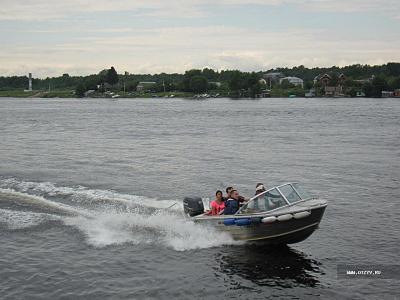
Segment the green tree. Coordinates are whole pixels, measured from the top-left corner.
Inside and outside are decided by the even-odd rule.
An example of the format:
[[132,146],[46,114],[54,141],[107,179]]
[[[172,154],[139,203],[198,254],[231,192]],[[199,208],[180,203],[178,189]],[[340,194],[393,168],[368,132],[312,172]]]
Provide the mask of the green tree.
[[312,89],[314,86],[314,85],[313,81],[309,80],[308,80],[304,82],[304,88],[308,90]]
[[393,90],[400,89],[400,75],[399,77],[395,77],[390,81],[389,86],[391,90]]
[[285,79],[281,81],[280,87],[283,89],[288,89],[294,86],[293,85],[293,84],[290,83],[289,80]]
[[339,81],[339,78],[337,73],[333,73],[332,75],[331,73],[331,79],[328,85],[331,86],[337,86]]
[[99,89],[96,87],[101,84],[101,81],[98,75],[89,75],[91,76],[86,76],[84,82],[85,87],[89,90],[90,89],[95,90]]
[[258,95],[256,94],[260,94],[261,90],[261,85],[259,82],[259,76],[254,72],[252,72],[249,76],[248,74],[247,83],[247,87],[249,94],[250,97],[254,98]]
[[84,95],[86,91],[86,87],[84,83],[82,82],[78,84],[75,91],[75,95],[80,98],[84,97]]
[[192,91],[190,84],[191,82],[192,77],[196,76],[200,76],[202,75],[202,71],[197,69],[193,69],[191,70],[185,71],[185,72],[182,83],[184,92],[185,91]]
[[374,95],[373,93],[374,89],[371,83],[371,82],[367,81],[369,82],[365,82],[362,87],[363,92],[365,93],[366,97],[373,97]]
[[208,68],[204,68],[202,71],[202,75],[206,77],[207,79],[212,81],[217,79],[217,77],[218,73],[217,73],[212,69]]
[[395,63],[391,62],[386,65],[387,70],[389,74],[389,75],[394,76],[400,76],[400,63]]
[[131,92],[136,91],[137,85],[138,85],[138,81],[129,81],[127,82],[126,83],[126,90],[127,92]]
[[352,97],[356,97],[357,93],[358,92],[356,88],[353,87],[348,90],[348,95],[350,95]]
[[106,76],[105,81],[111,85],[116,85],[114,84],[118,83],[119,79],[118,75],[114,67],[111,67],[107,72]]
[[376,76],[372,81],[372,96],[375,97],[381,97],[381,92],[387,88],[387,83],[384,77],[382,76]]
[[236,70],[231,74],[231,77],[228,84],[229,85],[229,89],[234,92],[237,93],[243,88],[243,77],[241,72]]
[[247,81],[247,86],[248,88],[252,88],[255,84],[257,84],[259,79],[256,73],[254,72],[253,72],[248,76]]
[[199,93],[206,92],[207,90],[208,85],[208,81],[206,77],[199,75],[191,77],[190,82],[190,89],[192,92]]

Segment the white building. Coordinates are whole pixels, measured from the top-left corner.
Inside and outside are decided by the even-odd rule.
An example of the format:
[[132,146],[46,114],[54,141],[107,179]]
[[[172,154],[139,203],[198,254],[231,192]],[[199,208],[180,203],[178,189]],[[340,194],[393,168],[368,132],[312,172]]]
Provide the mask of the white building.
[[265,79],[261,78],[260,80],[259,78],[259,84],[263,85],[267,85],[267,81]]
[[139,82],[136,88],[136,91],[140,92],[147,91],[151,90],[156,84],[156,82],[149,82],[141,81],[143,82]]
[[219,88],[220,86],[221,88],[221,82],[214,81],[210,81],[209,84],[214,85]]
[[286,80],[291,84],[296,85],[294,86],[299,86],[303,87],[304,82],[301,78],[295,77],[289,77],[291,76],[287,77],[281,78],[279,81],[281,85],[283,81]]
[[277,81],[281,80],[279,79],[284,77],[284,74],[281,72],[269,72],[264,74],[263,77],[266,81],[270,83],[273,82],[279,82]]

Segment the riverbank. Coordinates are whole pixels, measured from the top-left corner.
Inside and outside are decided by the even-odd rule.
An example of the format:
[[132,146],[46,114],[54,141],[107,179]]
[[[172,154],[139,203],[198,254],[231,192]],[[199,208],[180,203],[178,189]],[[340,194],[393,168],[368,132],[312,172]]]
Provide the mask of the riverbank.
[[75,98],[75,94],[73,90],[63,90],[47,91],[35,90],[31,91],[15,90],[8,90],[6,91],[0,91],[0,97],[5,97],[26,98]]
[[[77,98],[74,90],[61,90],[45,91],[35,90],[31,91],[15,90],[8,90],[6,91],[0,91],[0,97],[28,98]],[[148,93],[126,93],[122,92],[114,93],[109,92],[103,93],[95,92],[84,98],[146,98],[150,98],[159,97],[172,98],[176,97],[181,98],[191,98],[195,96],[195,93],[181,92],[170,92]]]
[[[188,98],[192,99],[215,98],[238,98],[231,96],[227,93],[196,94],[188,92],[160,92],[156,93],[122,92],[108,92],[104,93],[94,92],[86,97],[81,98],[84,99],[113,98],[135,99],[148,98]],[[78,98],[75,94],[75,90],[59,90],[47,91],[35,90],[31,91],[15,90],[10,90],[6,91],[0,91],[0,98],[41,98],[69,98],[73,99]],[[280,92],[271,93],[270,98],[309,98],[297,93],[298,94],[293,93],[280,91]],[[316,98],[338,98],[336,97],[327,97],[322,96]],[[359,97],[353,97],[347,96],[343,98],[361,98]],[[238,97],[241,98],[249,98],[247,97]],[[388,97],[391,98],[399,98],[397,97]],[[382,98],[388,98],[387,96]]]
[[[115,89],[113,90],[109,90],[103,93],[99,91],[90,90],[85,92],[85,98],[158,98],[156,97],[165,98],[175,98],[173,97],[182,98],[225,98],[230,97],[235,98],[240,97],[246,98],[249,96],[243,95],[238,95],[234,93],[230,93],[229,90],[222,89],[210,90],[205,93],[201,94],[190,92],[179,91],[159,92],[140,92],[136,91],[126,92]],[[55,89],[50,91],[46,90],[40,90],[27,91],[19,89],[13,90],[0,90],[0,97],[31,98],[77,98],[75,89]],[[274,88],[269,92],[269,96],[275,98],[304,97],[305,93],[303,89],[296,88],[288,89]]]

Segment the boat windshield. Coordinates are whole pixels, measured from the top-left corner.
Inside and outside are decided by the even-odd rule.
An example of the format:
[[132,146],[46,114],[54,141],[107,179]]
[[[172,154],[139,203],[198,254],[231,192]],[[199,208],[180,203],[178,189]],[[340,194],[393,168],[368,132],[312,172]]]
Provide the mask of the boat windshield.
[[276,188],[274,188],[255,197],[246,204],[243,207],[239,212],[245,214],[258,212],[263,211],[267,211],[288,205],[285,200]]
[[242,207],[238,213],[244,214],[269,211],[295,203],[299,201],[308,199],[312,198],[303,190],[298,183],[288,183],[269,190],[258,195],[254,197]]
[[298,183],[292,183],[291,185],[293,186],[297,193],[301,198],[303,200],[309,199],[312,198],[310,194],[305,191],[304,190]]
[[299,195],[293,188],[291,184],[286,184],[288,185],[280,186],[279,189],[280,191],[290,203],[293,203],[301,200],[300,196]]

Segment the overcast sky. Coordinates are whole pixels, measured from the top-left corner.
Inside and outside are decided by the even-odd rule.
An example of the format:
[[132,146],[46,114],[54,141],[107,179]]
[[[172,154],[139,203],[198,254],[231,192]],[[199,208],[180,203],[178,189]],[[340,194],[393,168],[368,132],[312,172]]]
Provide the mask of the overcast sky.
[[81,75],[95,73],[114,65],[119,73],[126,71],[137,73],[182,72],[187,69],[209,67],[216,69],[264,70],[280,66],[326,66],[355,64],[381,64],[390,61],[400,61],[400,0],[248,0],[64,0],[0,0],[0,75],[26,74],[31,71],[35,77],[57,76],[67,72],[72,75]]

